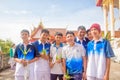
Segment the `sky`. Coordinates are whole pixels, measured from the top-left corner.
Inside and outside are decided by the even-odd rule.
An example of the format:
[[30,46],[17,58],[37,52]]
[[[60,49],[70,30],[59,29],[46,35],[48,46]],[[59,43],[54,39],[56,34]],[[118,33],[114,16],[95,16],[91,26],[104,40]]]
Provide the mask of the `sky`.
[[[98,23],[101,25],[102,29],[103,30],[104,30],[103,17],[103,12],[101,7],[97,7],[96,4],[96,0],[0,0],[0,39],[9,39],[13,41],[14,43],[18,43],[21,41],[20,36],[20,31],[23,29],[27,29],[30,31],[32,30],[35,25],[36,28],[39,24],[41,20],[42,21],[45,28],[66,28],[69,30],[77,30],[77,27],[81,25],[84,25],[87,29],[94,23]],[[115,12],[116,24],[115,29],[118,29],[119,27],[120,20],[118,18],[118,11],[116,8],[114,14]]]

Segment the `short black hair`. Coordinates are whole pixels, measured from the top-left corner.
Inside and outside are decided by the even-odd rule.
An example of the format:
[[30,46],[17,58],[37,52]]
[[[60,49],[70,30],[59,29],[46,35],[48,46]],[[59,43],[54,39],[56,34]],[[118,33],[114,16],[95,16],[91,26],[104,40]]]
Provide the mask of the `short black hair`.
[[28,33],[28,36],[30,34],[28,30],[27,29],[23,29],[21,32],[21,33],[26,32]]
[[90,33],[90,29],[89,28],[86,32],[88,34],[89,31]]
[[55,35],[56,36],[62,36],[64,35],[60,32],[56,32]]
[[82,26],[79,26],[77,30],[79,31],[80,30],[85,30],[86,32],[86,30],[85,26],[81,25]]
[[41,34],[44,33],[50,34],[48,33],[50,32],[46,29],[42,29]]
[[66,37],[68,34],[72,34],[74,37],[75,35],[73,31],[67,31],[66,33]]

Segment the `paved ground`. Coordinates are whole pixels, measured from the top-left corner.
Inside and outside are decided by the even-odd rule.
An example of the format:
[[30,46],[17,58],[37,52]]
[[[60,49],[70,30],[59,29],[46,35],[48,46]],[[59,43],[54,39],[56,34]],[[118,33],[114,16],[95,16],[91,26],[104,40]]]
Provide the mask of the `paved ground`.
[[5,71],[0,72],[0,80],[14,80],[14,70],[6,69],[8,70],[3,70]]
[[111,65],[110,76],[110,80],[120,80],[120,64],[112,62]]
[[[112,62],[111,65],[110,78],[110,80],[120,80],[120,64]],[[0,80],[14,80],[14,71],[9,69],[5,70],[1,72],[0,73]]]

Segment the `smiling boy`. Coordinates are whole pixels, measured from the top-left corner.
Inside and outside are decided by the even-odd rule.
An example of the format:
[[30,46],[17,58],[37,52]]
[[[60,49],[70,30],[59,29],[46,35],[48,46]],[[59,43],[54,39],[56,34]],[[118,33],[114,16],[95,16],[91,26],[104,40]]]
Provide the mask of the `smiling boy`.
[[87,76],[87,80],[109,80],[110,63],[110,58],[115,56],[114,55],[114,54],[112,49],[110,45],[110,42],[107,40],[102,38],[101,35],[101,29],[99,24],[95,23],[90,27],[90,28],[92,36],[93,36],[93,40],[88,43],[87,48],[87,59],[88,57],[87,62],[87,73],[86,71]]
[[[25,77],[27,77],[27,80],[34,80],[34,62],[39,59],[38,58],[39,55],[37,51],[37,50],[34,45],[29,42],[29,38],[30,34],[29,36],[29,31],[25,29],[23,29],[20,34],[21,34],[22,42],[23,43],[18,44],[15,50],[14,59],[16,62],[15,78],[15,80],[26,80]],[[27,70],[27,76],[26,73],[26,68]]]

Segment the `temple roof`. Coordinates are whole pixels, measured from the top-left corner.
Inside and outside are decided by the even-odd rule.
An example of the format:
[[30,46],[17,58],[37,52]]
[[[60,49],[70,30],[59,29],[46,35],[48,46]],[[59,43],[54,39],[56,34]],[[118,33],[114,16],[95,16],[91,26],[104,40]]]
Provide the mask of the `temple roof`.
[[41,21],[36,29],[35,27],[34,29],[31,33],[31,39],[34,35],[35,37],[35,35],[38,31],[43,29],[44,27],[42,21]]
[[[102,4],[108,5],[109,5],[109,4],[111,0],[96,0],[96,6],[98,6],[102,7],[104,5]],[[114,2],[114,8],[118,8],[119,10],[119,0],[113,0]]]

